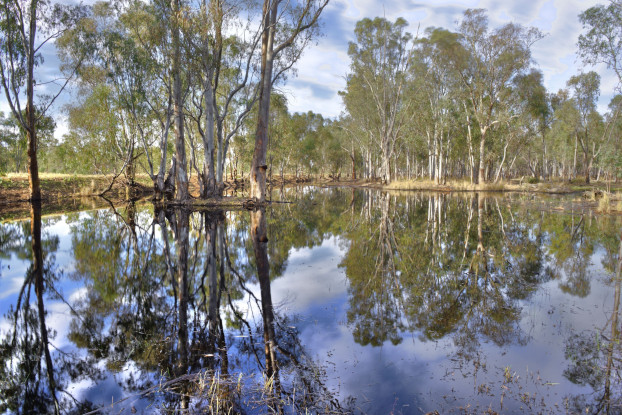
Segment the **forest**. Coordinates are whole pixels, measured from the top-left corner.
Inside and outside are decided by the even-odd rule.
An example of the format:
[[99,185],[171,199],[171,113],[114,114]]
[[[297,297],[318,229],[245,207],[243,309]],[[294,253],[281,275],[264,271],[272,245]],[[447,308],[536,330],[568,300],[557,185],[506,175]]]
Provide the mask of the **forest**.
[[[430,27],[413,34],[408,31],[413,23],[403,19],[365,18],[358,21],[347,52],[350,59],[345,88],[339,92],[345,110],[334,120],[312,112],[290,113],[286,96],[278,88],[291,76],[300,57],[322,34],[321,15],[329,0],[305,0],[300,2],[211,0],[100,1],[90,6],[69,6],[43,1],[5,0],[0,16],[1,87],[12,111],[0,114],[0,173],[29,172],[31,199],[40,199],[38,172],[109,175],[134,186],[137,175],[147,175],[157,199],[189,200],[188,181],[196,180],[200,198],[221,197],[226,182],[249,181],[251,199],[265,201],[266,182],[323,178],[389,182],[425,178],[440,185],[456,179],[476,184],[494,183],[519,178],[526,181],[619,180],[621,163],[622,97],[614,93],[605,113],[598,109],[601,76],[588,68],[604,63],[622,85],[622,2],[617,0],[585,10],[578,16],[584,30],[577,41],[577,52],[587,68],[568,79],[564,90],[548,91],[530,49],[545,36],[540,30],[511,23],[491,28],[486,9],[467,9],[453,28]],[[62,64],[55,94],[40,93],[39,73],[46,69],[40,49],[52,41]],[[73,96],[61,111],[68,119],[68,131],[61,139],[55,136],[54,102],[62,93]]]

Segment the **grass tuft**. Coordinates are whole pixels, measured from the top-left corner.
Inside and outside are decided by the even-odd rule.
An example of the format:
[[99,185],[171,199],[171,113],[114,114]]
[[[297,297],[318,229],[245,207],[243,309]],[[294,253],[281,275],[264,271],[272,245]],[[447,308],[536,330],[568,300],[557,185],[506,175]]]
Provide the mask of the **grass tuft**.
[[611,210],[611,203],[610,198],[608,193],[604,192],[603,191],[602,197],[599,199],[598,206],[597,210],[602,213],[609,213]]

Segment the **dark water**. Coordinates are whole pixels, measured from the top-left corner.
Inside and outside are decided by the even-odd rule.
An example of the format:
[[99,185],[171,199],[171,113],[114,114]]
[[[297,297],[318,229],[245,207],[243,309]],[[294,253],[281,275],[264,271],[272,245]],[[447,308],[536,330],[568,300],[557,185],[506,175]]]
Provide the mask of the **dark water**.
[[342,189],[306,188],[280,196],[295,203],[279,203],[263,211],[205,212],[155,211],[152,205],[129,206],[42,218],[34,207],[29,221],[0,224],[0,413],[161,413],[423,413],[436,410],[440,413],[622,413],[620,324],[621,217],[594,214],[570,199],[542,199],[518,196],[418,194],[400,195]]

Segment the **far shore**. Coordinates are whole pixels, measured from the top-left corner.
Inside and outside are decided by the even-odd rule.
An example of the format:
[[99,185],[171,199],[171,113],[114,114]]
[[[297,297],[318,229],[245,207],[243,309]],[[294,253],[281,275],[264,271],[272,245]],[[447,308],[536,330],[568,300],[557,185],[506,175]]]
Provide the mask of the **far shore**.
[[[578,194],[587,201],[597,202],[604,194],[607,204],[608,212],[622,211],[622,182],[606,182],[600,181],[587,184],[579,179],[571,182],[558,180],[541,182],[525,179],[517,179],[495,183],[473,184],[466,180],[448,180],[441,184],[426,179],[396,180],[386,186],[378,180],[353,179],[346,177],[317,177],[304,175],[299,177],[287,176],[274,176],[269,184],[272,188],[298,186],[369,188],[392,191],[468,192],[515,192],[539,194]],[[106,207],[110,202],[97,196],[109,188],[113,177],[108,175],[82,175],[41,173],[40,177],[44,211],[59,212],[66,210],[75,211]],[[11,173],[0,177],[0,221],[19,216],[28,211],[28,178],[26,173]],[[193,198],[190,204],[198,209],[223,209],[227,210],[253,207],[246,196],[247,183],[241,179],[230,180],[225,183],[227,196],[220,199],[203,200],[198,198],[199,190],[195,176],[190,183],[190,192]],[[151,181],[147,175],[136,175],[134,186],[129,190],[124,179],[118,178],[105,196],[112,204],[124,203],[130,200],[150,200],[153,192]]]

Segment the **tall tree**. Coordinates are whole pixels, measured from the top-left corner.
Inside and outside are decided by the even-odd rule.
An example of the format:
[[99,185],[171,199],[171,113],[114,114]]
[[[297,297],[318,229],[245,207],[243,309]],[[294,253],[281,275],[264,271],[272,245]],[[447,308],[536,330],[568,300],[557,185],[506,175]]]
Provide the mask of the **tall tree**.
[[462,43],[467,53],[464,59],[457,59],[453,62],[468,93],[468,99],[473,115],[479,126],[480,132],[479,169],[478,180],[481,185],[485,182],[486,153],[486,145],[491,129],[496,125],[506,121],[514,116],[508,110],[507,99],[511,84],[515,77],[526,72],[531,63],[531,45],[543,36],[536,28],[527,28],[511,23],[490,31],[488,25],[488,18],[484,9],[467,9],[459,26],[459,32],[462,36]]
[[[303,0],[292,2],[283,2],[283,0],[264,0],[262,11],[261,65],[259,93],[259,103],[253,157],[251,164],[250,179],[250,197],[261,203],[265,202],[266,190],[266,176],[267,168],[266,159],[268,140],[270,97],[274,82],[292,66],[300,56],[304,48],[315,34],[319,17],[329,0]],[[281,3],[285,4],[285,8],[279,12],[279,7]],[[284,58],[280,62],[276,60],[285,53]]]
[[86,9],[81,6],[69,7],[53,4],[47,0],[3,0],[0,4],[0,80],[9,106],[20,127],[25,133],[27,140],[27,147],[30,200],[41,200],[37,155],[37,130],[39,122],[67,84],[68,78],[52,96],[44,97],[35,105],[36,86],[46,82],[37,81],[34,69],[43,63],[41,51],[46,44],[61,36],[65,31],[74,26],[84,15]]
[[179,203],[186,203],[189,198],[187,167],[184,134],[184,121],[181,60],[181,23],[182,19],[181,12],[181,0],[171,0],[172,48],[172,68],[173,86],[172,90],[173,102],[173,113],[175,136],[175,159],[174,163],[175,167],[175,200]]
[[546,139],[546,132],[551,120],[551,111],[547,94],[546,89],[543,84],[543,76],[540,71],[533,69],[527,74],[521,75],[515,78],[514,84],[518,97],[518,110],[522,117],[522,123],[531,137],[541,136],[541,146],[539,149],[541,156],[541,163],[540,174],[543,179],[548,178],[548,164],[547,157],[548,149]]
[[579,54],[586,63],[593,65],[601,63],[605,64],[616,73],[618,80],[618,87],[622,86],[622,1],[618,0],[610,0],[609,5],[599,5],[589,8],[578,16],[584,28],[587,32],[579,36],[578,47],[579,45]]
[[457,112],[458,100],[461,94],[459,82],[451,68],[451,60],[464,51],[458,40],[459,35],[444,29],[428,28],[426,32],[428,36],[416,42],[418,49],[415,58],[417,63],[414,68],[415,76],[421,79],[422,83],[418,90],[426,115],[424,125],[420,126],[420,130],[427,137],[428,151],[428,163],[429,179],[435,179],[439,183],[444,181],[446,167],[443,162],[450,150],[453,115]]
[[[371,112],[370,116],[374,119],[367,132],[379,151],[381,161],[380,172],[383,182],[387,183],[391,182],[391,160],[394,156],[398,139],[400,138],[407,120],[412,116],[406,97],[407,81],[407,72],[410,62],[410,54],[412,35],[406,31],[407,21],[399,17],[394,23],[379,17],[372,20],[367,18],[357,22],[355,30],[356,43],[349,43],[348,54],[351,58],[350,73],[347,77],[348,85],[343,95],[345,106],[352,115],[356,115],[359,103],[364,102],[365,112]],[[373,111],[368,107],[373,104]]]
[[[198,77],[192,103],[197,110],[193,118],[202,141],[204,154],[204,166],[198,171],[202,197],[220,196],[223,188],[225,158],[232,137],[238,133],[257,98],[258,86],[256,79],[257,55],[256,51],[261,37],[261,28],[252,33],[249,28],[252,18],[250,14],[245,21],[239,3],[228,0],[211,0],[203,2],[196,15],[187,37],[190,44],[191,56],[197,56],[196,64]],[[227,36],[227,29],[234,26],[243,27],[250,35],[250,40],[240,36]]]
[[573,76],[567,82],[568,87],[572,90],[574,102],[578,111],[579,117],[577,128],[575,130],[576,140],[580,144],[584,157],[584,163],[585,179],[586,183],[590,183],[590,177],[591,169],[594,159],[600,151],[602,142],[596,137],[602,135],[597,131],[593,131],[594,122],[601,118],[596,109],[596,103],[600,93],[600,76],[594,71]]

